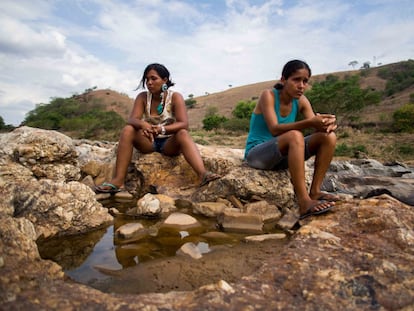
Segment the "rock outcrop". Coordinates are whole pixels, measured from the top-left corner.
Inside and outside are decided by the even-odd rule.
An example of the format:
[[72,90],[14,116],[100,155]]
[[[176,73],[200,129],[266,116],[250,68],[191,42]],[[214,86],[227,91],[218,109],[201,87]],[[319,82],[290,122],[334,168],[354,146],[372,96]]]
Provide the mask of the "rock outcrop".
[[[301,222],[282,252],[274,254],[255,271],[235,282],[220,281],[191,291],[132,295],[108,294],[69,280],[58,264],[40,258],[36,241],[59,235],[71,235],[96,229],[113,220],[106,209],[102,206],[88,184],[99,183],[109,178],[113,167],[115,144],[75,141],[57,132],[22,127],[11,133],[0,135],[0,189],[2,196],[0,204],[0,308],[6,310],[120,310],[221,310],[225,309],[306,310],[409,310],[414,308],[414,230],[414,208],[409,205],[413,194],[412,169],[399,164],[392,167],[401,173],[380,176],[386,169],[380,164],[368,159],[359,168],[365,168],[363,177],[355,168],[357,164],[347,162],[347,174],[339,161],[326,180],[326,189],[346,192],[334,211],[318,217],[311,217]],[[207,168],[223,175],[221,179],[201,188],[197,187],[196,177],[182,157],[166,158],[157,154],[135,155],[126,187],[138,198],[151,190],[181,200],[200,202],[236,198],[254,211],[257,197],[275,207],[280,215],[287,215],[286,211],[295,212],[293,193],[287,172],[266,172],[243,167],[241,150],[199,146]],[[368,180],[367,166],[375,166],[369,186],[354,180]],[[388,190],[390,195],[370,196],[382,190]],[[307,165],[308,179],[312,172],[312,162]],[[398,191],[400,183],[405,185],[403,193]],[[202,205],[199,210],[211,208]],[[353,183],[346,183],[352,177]]]

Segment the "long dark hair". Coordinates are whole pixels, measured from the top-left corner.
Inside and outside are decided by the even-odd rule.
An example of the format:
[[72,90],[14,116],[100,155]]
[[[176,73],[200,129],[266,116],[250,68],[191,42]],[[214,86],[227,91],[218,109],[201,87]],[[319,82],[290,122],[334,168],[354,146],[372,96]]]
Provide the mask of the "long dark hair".
[[170,77],[170,73],[167,68],[163,65],[158,63],[154,63],[147,65],[143,73],[140,83],[136,89],[136,90],[140,88],[145,88],[146,81],[146,77],[149,71],[151,70],[155,70],[162,79],[167,78],[167,82],[166,83],[168,87],[174,86],[176,84],[171,81]]
[[[309,73],[309,78],[311,75],[311,70],[309,66],[306,62],[299,60],[291,60],[284,65],[282,72],[282,77],[286,79],[287,80],[292,74],[298,70],[302,69],[306,69]],[[279,82],[274,85],[274,88],[280,90],[283,88],[283,84]]]

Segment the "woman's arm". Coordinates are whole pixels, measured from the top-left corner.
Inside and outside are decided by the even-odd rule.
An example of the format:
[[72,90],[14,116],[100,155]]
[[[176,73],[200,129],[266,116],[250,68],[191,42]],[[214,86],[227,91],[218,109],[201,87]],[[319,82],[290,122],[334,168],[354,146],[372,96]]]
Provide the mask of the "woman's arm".
[[138,94],[134,102],[134,105],[127,122],[127,124],[131,125],[137,130],[142,129],[146,133],[152,133],[153,131],[151,126],[152,125],[147,122],[141,119],[144,113],[146,102],[146,92],[140,92],[142,93]]
[[276,113],[274,107],[274,93],[270,90],[266,90],[261,93],[258,104],[255,109],[254,113],[262,113],[269,130],[273,136],[277,136],[291,130],[302,130],[308,128],[313,128],[319,131],[326,131],[329,124],[331,124],[331,121],[327,122],[326,118],[321,115],[315,115],[309,101],[304,95],[299,98],[299,110],[304,116],[304,120],[294,122],[285,124],[279,124],[277,118]]
[[337,127],[336,122],[336,116],[331,114],[318,114],[320,113],[315,114],[311,105],[310,101],[304,95],[299,98],[299,110],[305,118],[303,119],[313,120],[312,126],[316,131],[329,132],[335,131]]
[[187,110],[186,109],[185,102],[182,95],[178,92],[174,92],[172,98],[172,107],[174,116],[176,120],[175,122],[166,126],[165,125],[166,133],[171,134],[178,132],[181,129],[188,129],[189,125],[188,120]]

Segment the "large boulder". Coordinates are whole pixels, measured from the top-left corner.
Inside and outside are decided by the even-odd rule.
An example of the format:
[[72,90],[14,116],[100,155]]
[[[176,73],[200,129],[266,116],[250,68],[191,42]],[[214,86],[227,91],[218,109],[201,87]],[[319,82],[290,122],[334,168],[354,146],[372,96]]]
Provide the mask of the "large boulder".
[[10,133],[0,135],[0,143],[2,147],[0,154],[0,192],[5,194],[1,204],[0,215],[6,215],[18,218],[22,217],[32,222],[35,228],[37,238],[46,238],[58,235],[70,235],[90,231],[111,222],[112,218],[104,207],[96,200],[94,192],[88,187],[79,181],[81,171],[77,160],[78,154],[72,139],[56,131],[49,131],[25,127],[21,127]]

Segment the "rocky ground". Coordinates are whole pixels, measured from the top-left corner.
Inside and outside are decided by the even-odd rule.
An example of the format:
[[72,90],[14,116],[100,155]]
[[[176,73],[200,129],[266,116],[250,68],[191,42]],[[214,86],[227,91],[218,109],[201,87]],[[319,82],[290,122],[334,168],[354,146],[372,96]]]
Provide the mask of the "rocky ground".
[[[95,284],[100,290],[71,281],[56,263],[41,259],[36,243],[37,239],[60,235],[76,234],[101,227],[111,221],[107,210],[101,206],[87,184],[107,178],[111,171],[112,147],[104,144],[78,143],[56,132],[22,128],[13,133],[0,137],[0,188],[2,195],[0,206],[0,309],[11,310],[279,310],[412,310],[414,306],[414,231],[414,207],[403,203],[398,198],[411,202],[414,187],[411,168],[399,165],[388,167],[368,159],[337,164],[326,186],[333,190],[345,190],[356,195],[346,197],[330,212],[320,216],[307,218],[288,230],[289,238],[282,243],[275,241],[241,244],[230,249],[217,249],[199,259],[179,258],[150,263],[111,273],[111,280]],[[225,194],[232,194],[245,200],[256,196],[273,203],[286,215],[296,213],[287,174],[246,169],[240,165],[240,150],[214,147],[202,147],[201,152],[208,168],[223,174],[223,178],[194,193],[192,197],[196,202],[214,201]],[[129,185],[136,190],[141,179],[135,173],[140,172],[149,184],[158,183],[158,189],[168,196],[174,196],[180,188],[197,181],[181,159],[166,160],[156,155],[149,155],[135,160],[132,175],[137,178]],[[366,195],[379,188],[389,191],[392,195]],[[167,187],[174,182],[176,187]],[[368,180],[370,174],[376,175]]]

